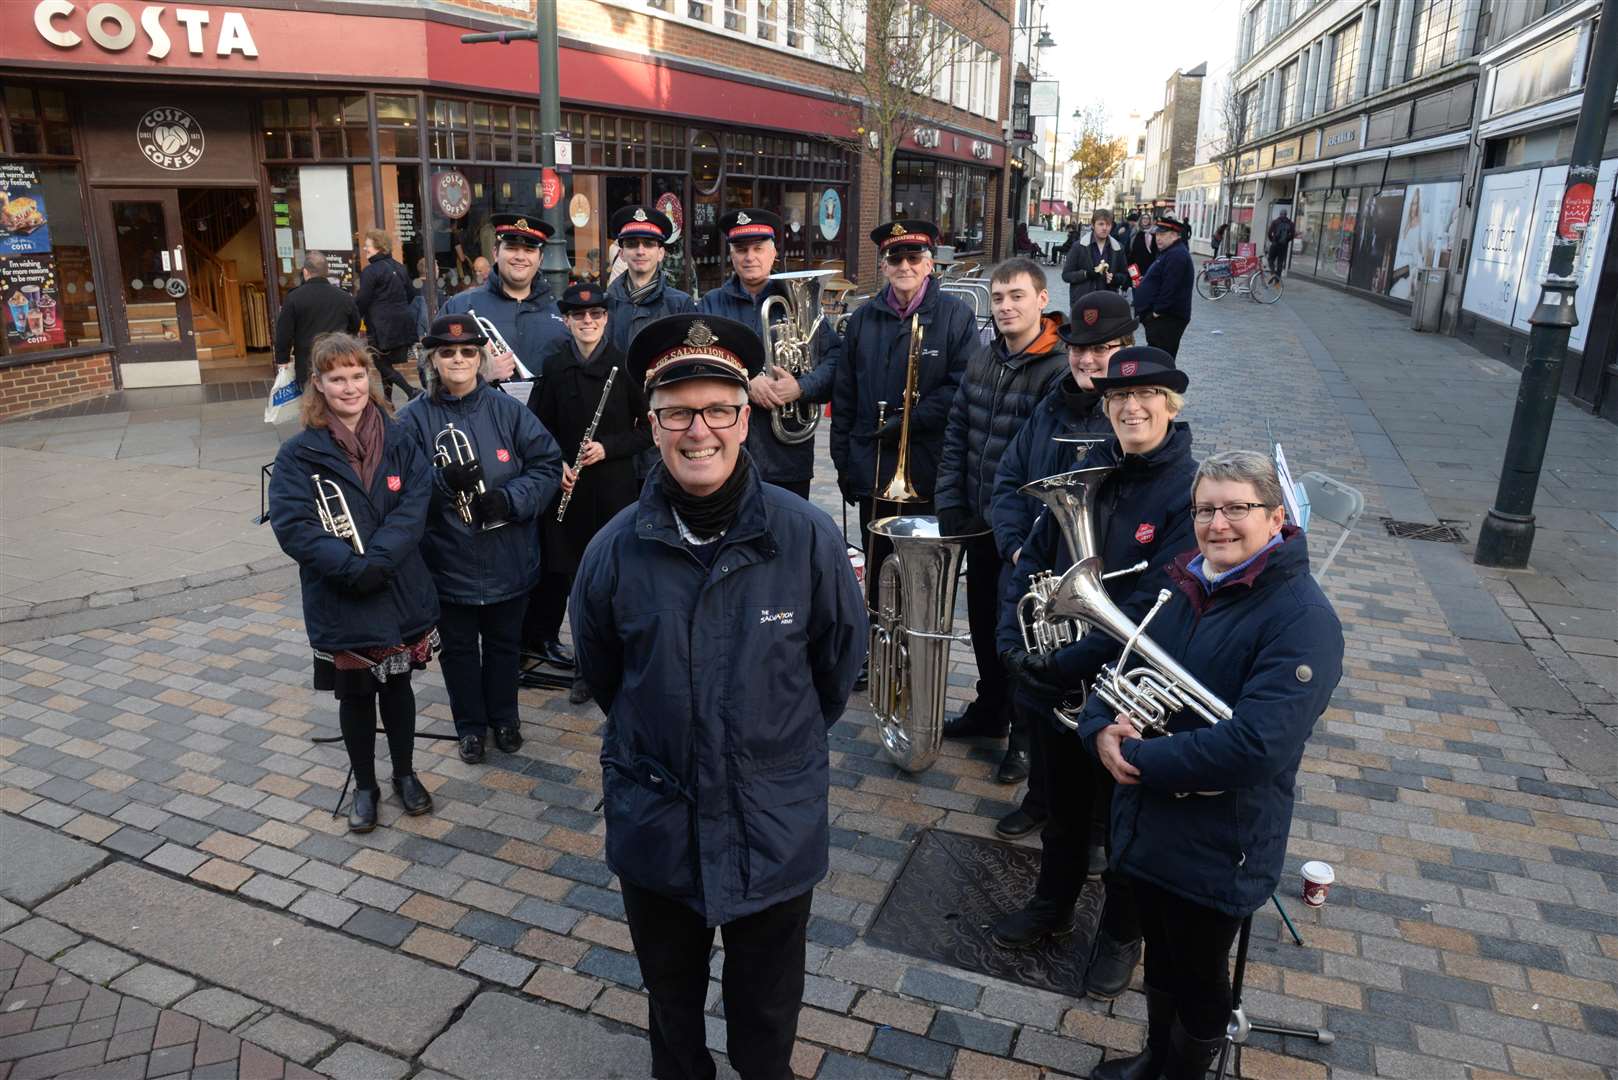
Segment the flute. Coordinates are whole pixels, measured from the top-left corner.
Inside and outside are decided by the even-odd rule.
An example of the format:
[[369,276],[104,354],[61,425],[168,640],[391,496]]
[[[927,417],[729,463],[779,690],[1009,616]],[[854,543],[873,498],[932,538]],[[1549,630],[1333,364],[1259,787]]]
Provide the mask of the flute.
[[[582,460],[585,446],[592,441],[605,409],[618,368],[613,366],[607,376],[602,394],[592,419],[581,441],[580,446],[573,468],[575,475],[575,490],[582,467]],[[556,519],[559,523],[563,520],[572,497],[573,490],[563,492]]]

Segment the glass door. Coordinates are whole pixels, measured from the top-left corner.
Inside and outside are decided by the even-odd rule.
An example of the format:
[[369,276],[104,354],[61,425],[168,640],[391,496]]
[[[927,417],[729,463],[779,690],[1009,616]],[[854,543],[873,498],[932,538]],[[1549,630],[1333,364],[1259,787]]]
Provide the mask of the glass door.
[[176,190],[120,189],[95,189],[95,199],[104,237],[110,238],[112,265],[109,275],[117,285],[110,291],[108,318],[122,364],[161,361],[196,361],[191,305],[189,298],[191,279],[180,229],[178,198]]

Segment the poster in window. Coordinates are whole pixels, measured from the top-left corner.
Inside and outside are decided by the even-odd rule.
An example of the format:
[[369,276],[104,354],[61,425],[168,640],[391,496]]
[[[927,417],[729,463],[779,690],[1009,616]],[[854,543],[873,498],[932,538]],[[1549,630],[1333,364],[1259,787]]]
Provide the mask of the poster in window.
[[[1566,165],[1540,169],[1538,190],[1530,226],[1532,234],[1525,245],[1527,253],[1517,285],[1512,326],[1525,333],[1531,330],[1530,320],[1546,276],[1567,175]],[[1612,192],[1614,171],[1618,161],[1608,160],[1602,162],[1595,189],[1598,193],[1575,263],[1575,276],[1580,286],[1575,297],[1575,309],[1578,321],[1570,336],[1569,347],[1582,350],[1586,331],[1591,318],[1595,278],[1610,226],[1610,205],[1607,193]]]
[[47,254],[52,250],[44,193],[36,167],[21,163],[0,163],[0,255]]
[[827,240],[835,240],[840,233],[843,213],[841,197],[835,189],[827,188],[822,194],[819,201],[818,224],[822,237]]
[[298,169],[305,248],[326,251],[352,251],[355,245],[355,235],[350,200],[349,170],[342,166],[303,166]]
[[1528,170],[1484,176],[1477,200],[1477,214],[1462,305],[1463,309],[1502,324],[1511,324],[1528,239],[1535,198],[1539,183],[1539,170]]
[[1387,296],[1397,299],[1410,299],[1417,274],[1424,269],[1451,267],[1453,237],[1459,208],[1460,186],[1458,182],[1407,185],[1398,245],[1393,262],[1392,281]]
[[1358,223],[1358,233],[1355,253],[1349,276],[1350,286],[1386,295],[1395,280],[1394,261],[1406,192],[1404,186],[1380,190],[1368,195]]
[[65,344],[65,330],[61,316],[58,287],[52,259],[48,256],[27,254],[0,258],[0,298],[4,299],[6,340],[9,347]]

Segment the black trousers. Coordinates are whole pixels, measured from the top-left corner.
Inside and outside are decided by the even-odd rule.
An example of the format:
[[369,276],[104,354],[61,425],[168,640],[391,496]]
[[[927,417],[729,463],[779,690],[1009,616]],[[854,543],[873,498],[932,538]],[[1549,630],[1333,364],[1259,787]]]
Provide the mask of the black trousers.
[[361,694],[345,694],[339,698],[340,727],[357,788],[370,790],[377,787],[375,764],[376,729],[379,710],[388,745],[394,777],[400,777],[412,773],[416,706],[409,673],[390,675],[385,683],[373,683],[375,688]]
[[519,722],[517,703],[520,635],[527,597],[522,595],[493,605],[465,605],[442,602],[438,627],[442,645],[440,660],[457,735],[486,735],[488,728],[515,727]]
[[[805,982],[806,934],[813,890],[720,927],[725,952],[722,985],[729,1060],[743,1080],[792,1080],[790,1061]],[[623,881],[623,900],[634,947],[649,997],[649,1035],[653,1057],[653,1076],[661,1080],[713,1080],[717,1067],[706,1046],[704,1010],[714,930],[686,905]]]
[[966,580],[969,630],[978,671],[977,699],[972,708],[976,710],[986,709],[1009,720],[1011,715],[1008,677],[999,659],[996,643],[996,632],[1000,610],[1001,589],[1008,571],[1008,565],[1001,559],[992,531],[970,541],[966,549]]
[[1180,341],[1189,323],[1189,319],[1178,315],[1150,314],[1143,321],[1147,345],[1165,350],[1172,356],[1176,356]]
[[383,383],[382,389],[385,396],[391,401],[392,396],[391,389],[396,385],[404,394],[406,402],[420,392],[409,384],[407,379],[397,371],[394,365],[406,362],[409,356],[410,346],[406,344],[384,351],[379,351],[376,363]]
[[522,620],[521,642],[532,651],[545,642],[558,640],[574,578],[574,573],[545,571],[528,596],[526,613]]
[[1203,1040],[1223,1037],[1233,1002],[1228,957],[1242,920],[1195,903],[1138,878],[1130,881],[1145,940],[1145,982],[1150,988],[1172,995],[1180,1021],[1190,1035]]
[[1290,243],[1270,243],[1268,250],[1268,262],[1272,273],[1278,274],[1285,268],[1290,247]]
[[873,535],[868,531],[871,521],[894,515],[934,515],[935,507],[931,500],[902,504],[863,498],[858,501],[859,529],[865,551],[865,584],[868,605],[874,610],[877,605],[877,583],[881,562],[894,550],[891,541],[885,537]]

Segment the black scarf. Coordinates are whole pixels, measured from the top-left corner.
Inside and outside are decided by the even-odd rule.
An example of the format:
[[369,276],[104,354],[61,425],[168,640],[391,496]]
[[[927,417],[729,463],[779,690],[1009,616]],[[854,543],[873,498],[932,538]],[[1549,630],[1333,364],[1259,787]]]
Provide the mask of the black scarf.
[[690,533],[704,540],[717,537],[729,529],[738,515],[744,494],[748,490],[751,465],[750,457],[744,452],[739,455],[733,473],[717,491],[705,496],[695,496],[685,491],[677,482],[666,466],[661,473],[661,490]]
[[1083,418],[1091,415],[1100,399],[1100,393],[1080,389],[1071,374],[1060,382],[1060,388],[1065,405],[1074,416]]

